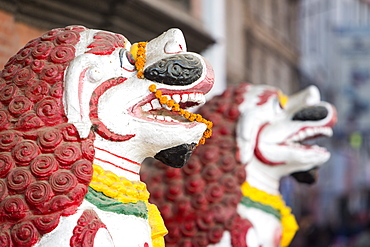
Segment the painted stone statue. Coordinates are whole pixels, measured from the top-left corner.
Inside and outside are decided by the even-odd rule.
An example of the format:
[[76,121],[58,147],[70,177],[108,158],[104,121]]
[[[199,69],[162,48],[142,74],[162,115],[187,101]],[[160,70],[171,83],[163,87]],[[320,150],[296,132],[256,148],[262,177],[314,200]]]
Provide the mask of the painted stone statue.
[[131,44],[124,36],[104,31],[87,29],[81,26],[71,26],[64,28],[54,29],[31,41],[8,61],[1,73],[0,84],[0,246],[64,246],[130,246],[139,247],[164,246],[163,237],[167,232],[158,209],[148,202],[149,194],[144,183],[139,181],[141,162],[147,157],[155,157],[168,165],[179,167],[183,166],[198,143],[204,143],[204,139],[210,135],[212,123],[195,114],[187,112],[185,108],[205,103],[205,95],[213,86],[213,72],[208,63],[198,54],[187,52],[184,37],[179,29],[171,29],[151,41]]
[[177,170],[165,167],[158,162],[151,166],[145,166],[142,177],[151,191],[151,202],[155,203],[161,212],[169,232],[165,238],[166,246],[220,246],[269,247],[288,246],[297,231],[298,227],[290,208],[286,206],[279,191],[280,178],[292,174],[302,182],[311,183],[315,179],[314,170],[329,159],[330,153],[324,148],[314,145],[305,144],[303,141],[321,136],[332,136],[332,127],[336,121],[336,110],[331,104],[321,101],[318,89],[313,85],[288,98],[272,86],[244,84],[227,89],[222,95],[215,97],[199,109],[199,113],[214,123],[213,134],[206,144],[198,148],[183,169]]

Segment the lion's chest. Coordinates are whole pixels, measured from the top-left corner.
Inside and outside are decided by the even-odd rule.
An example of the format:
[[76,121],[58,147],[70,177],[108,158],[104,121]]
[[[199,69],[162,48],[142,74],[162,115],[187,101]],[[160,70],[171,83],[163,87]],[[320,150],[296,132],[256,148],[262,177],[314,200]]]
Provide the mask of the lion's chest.
[[279,219],[273,215],[262,210],[255,208],[251,207],[247,207],[241,204],[239,204],[237,209],[239,214],[242,218],[248,219],[252,224],[256,232],[259,241],[262,247],[276,247],[280,246],[280,243],[282,235],[282,228],[281,223]]
[[[84,242],[88,246],[96,246],[113,247],[122,246],[147,247],[151,246],[151,231],[148,220],[132,215],[119,214],[101,210],[89,202],[85,200],[79,208],[76,214],[66,217],[62,217],[60,223],[56,229],[50,233],[44,235],[40,242],[35,246],[40,247],[49,247],[47,246],[59,247],[70,246],[71,242],[76,241]],[[89,211],[93,211],[93,217],[84,217],[84,213]]]
[[149,247],[151,244],[151,231],[148,220],[133,215],[117,214],[118,213],[104,211],[97,208],[93,205],[85,201],[82,205],[82,210],[89,209],[93,208],[101,220],[103,224],[105,224],[106,228],[100,228],[96,236],[95,241],[95,246],[109,246],[108,243],[112,244],[111,246],[126,246]]

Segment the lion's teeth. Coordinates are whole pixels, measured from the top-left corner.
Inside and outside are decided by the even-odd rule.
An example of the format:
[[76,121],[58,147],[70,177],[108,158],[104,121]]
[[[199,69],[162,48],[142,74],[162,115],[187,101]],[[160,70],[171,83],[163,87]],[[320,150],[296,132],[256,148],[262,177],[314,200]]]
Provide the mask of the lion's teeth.
[[196,99],[196,94],[195,93],[191,93],[190,92],[188,101],[190,101],[194,102]]
[[189,95],[187,94],[182,94],[181,97],[181,102],[185,103],[186,102],[188,101],[189,97]]
[[299,134],[299,138],[300,140],[304,140],[306,138],[306,134],[302,131],[297,134]]
[[150,103],[146,103],[146,104],[142,106],[142,111],[147,112],[151,110],[152,108],[151,104]]
[[156,119],[159,120],[163,120],[164,122],[165,118],[165,117],[161,115],[156,115]]
[[323,148],[317,145],[313,145],[310,147],[316,150],[325,150],[325,148]]
[[298,135],[295,135],[290,139],[294,142],[299,140],[299,136]]
[[173,95],[172,94],[172,98],[175,102],[176,103],[180,103],[181,99],[181,96],[177,94]]
[[333,135],[333,130],[330,128],[326,128],[326,134],[329,138],[330,137]]
[[196,102],[200,104],[204,104],[206,102],[205,97],[204,95],[199,93],[200,94],[196,94]]
[[158,109],[162,108],[160,103],[158,99],[155,99],[151,101],[152,109]]
[[314,134],[315,134],[313,129],[309,128],[305,130],[307,136],[314,136]]
[[166,105],[163,105],[163,108],[170,111],[171,109],[172,108]]

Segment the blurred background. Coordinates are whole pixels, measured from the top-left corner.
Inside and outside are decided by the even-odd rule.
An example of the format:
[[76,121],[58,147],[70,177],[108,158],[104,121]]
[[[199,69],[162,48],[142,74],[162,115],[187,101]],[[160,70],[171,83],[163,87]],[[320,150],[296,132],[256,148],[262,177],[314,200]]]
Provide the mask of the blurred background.
[[[214,67],[216,79],[215,86],[209,97],[219,94],[229,85],[244,82],[259,84],[269,84],[280,88],[286,94],[291,94],[311,84],[318,86],[324,100],[334,104],[338,111],[338,120],[332,140],[321,140],[321,145],[325,145],[331,150],[332,158],[321,167],[318,183],[312,186],[298,184],[290,178],[285,178],[282,183],[281,190],[288,204],[296,215],[300,228],[291,246],[299,247],[350,246],[359,247],[370,246],[370,157],[370,0],[93,0],[0,0],[0,70],[8,60],[30,40],[39,36],[49,29],[75,24],[83,25],[89,28],[101,29],[123,34],[133,43],[154,38],[169,28],[178,27],[183,31],[188,45],[188,50],[203,54]],[[360,241],[365,240],[365,245],[360,245]]]

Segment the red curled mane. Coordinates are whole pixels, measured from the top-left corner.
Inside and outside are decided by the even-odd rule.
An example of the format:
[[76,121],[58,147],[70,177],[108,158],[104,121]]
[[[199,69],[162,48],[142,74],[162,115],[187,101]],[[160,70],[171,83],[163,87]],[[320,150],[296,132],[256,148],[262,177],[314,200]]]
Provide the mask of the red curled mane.
[[83,141],[74,126],[68,123],[64,111],[62,99],[64,88],[63,84],[64,72],[69,64],[75,57],[75,45],[80,41],[80,33],[87,29],[79,26],[71,26],[66,28],[54,29],[31,41],[14,56],[10,59],[1,72],[0,83],[0,246],[32,246],[39,240],[42,235],[51,231],[58,225],[61,216],[68,216],[75,212],[82,201],[87,192],[87,188],[92,176],[92,161],[94,157],[93,135]]
[[224,231],[230,231],[233,246],[246,246],[245,234],[250,225],[249,221],[241,219],[236,210],[242,196],[240,187],[246,178],[245,165],[240,162],[236,140],[236,126],[240,113],[238,107],[243,101],[243,95],[247,89],[247,84],[243,83],[235,87],[228,88],[222,95],[214,97],[198,110],[201,115],[214,123],[213,135],[205,144],[197,147],[186,165],[180,169],[166,166],[159,162],[145,166],[141,174],[143,181],[147,184],[151,194],[150,201],[158,206],[169,232],[165,239],[167,247],[190,246],[205,246],[218,243],[221,239]]

